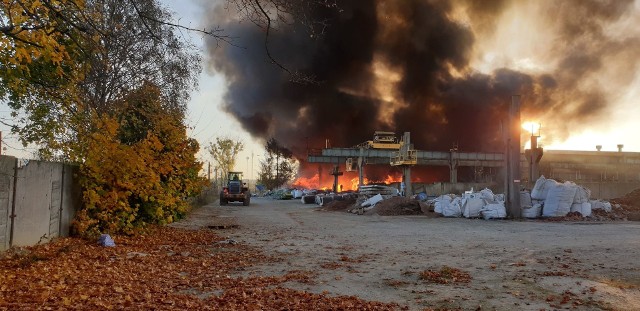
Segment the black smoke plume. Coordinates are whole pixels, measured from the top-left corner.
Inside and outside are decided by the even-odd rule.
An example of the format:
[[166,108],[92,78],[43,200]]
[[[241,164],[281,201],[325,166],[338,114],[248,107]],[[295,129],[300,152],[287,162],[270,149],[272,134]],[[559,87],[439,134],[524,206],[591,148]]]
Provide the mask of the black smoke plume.
[[[349,147],[370,139],[375,130],[410,131],[413,143],[419,150],[447,150],[456,143],[461,151],[502,151],[501,123],[505,118],[512,95],[522,95],[523,115],[547,117],[546,127],[559,136],[567,135],[567,128],[573,124],[590,120],[607,108],[607,97],[601,86],[583,87],[580,81],[602,68],[604,57],[615,51],[616,55],[628,56],[638,50],[637,38],[612,38],[603,31],[603,25],[620,20],[633,1],[541,1],[548,19],[558,35],[551,50],[561,56],[555,70],[543,73],[529,74],[508,68],[500,68],[489,74],[481,73],[471,68],[472,55],[480,33],[491,33],[498,26],[493,22],[520,1],[474,1],[364,0],[359,1],[338,1],[337,8],[318,7],[310,12],[310,19],[327,22],[322,35],[311,37],[302,24],[279,25],[269,33],[268,46],[273,57],[284,65],[312,76],[317,83],[301,84],[291,80],[291,76],[270,61],[265,51],[265,30],[248,21],[228,18],[230,12],[219,6],[210,9],[210,24],[222,26],[235,39],[233,46],[209,41],[210,65],[226,77],[228,84],[224,107],[251,135],[264,139],[274,137],[294,152],[298,158],[305,159],[306,149],[324,147],[328,138],[332,147]],[[383,64],[400,76],[391,86],[394,97],[391,102],[381,96],[376,87],[380,82],[373,69],[376,62]],[[456,8],[464,9],[475,30],[452,17]],[[634,58],[628,72],[634,72],[637,62]]]

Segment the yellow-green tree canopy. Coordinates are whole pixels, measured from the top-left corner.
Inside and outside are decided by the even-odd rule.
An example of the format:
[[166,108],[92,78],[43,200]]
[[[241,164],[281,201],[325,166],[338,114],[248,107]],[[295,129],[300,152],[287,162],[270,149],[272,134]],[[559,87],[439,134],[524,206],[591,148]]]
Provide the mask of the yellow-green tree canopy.
[[221,171],[223,177],[227,176],[229,171],[232,171],[235,165],[237,156],[244,148],[244,143],[238,140],[234,140],[230,138],[225,138],[217,137],[215,142],[209,144],[208,150],[212,156],[218,167]]

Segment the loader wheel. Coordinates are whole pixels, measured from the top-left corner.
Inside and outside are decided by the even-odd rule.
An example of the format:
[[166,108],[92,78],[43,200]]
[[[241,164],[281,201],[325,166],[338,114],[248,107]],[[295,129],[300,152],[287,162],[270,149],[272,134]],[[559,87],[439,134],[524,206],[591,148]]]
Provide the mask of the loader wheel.
[[250,204],[250,197],[246,197],[243,202],[244,207],[245,206],[249,206]]
[[227,204],[228,202],[224,197],[222,193],[220,195],[220,206],[228,205]]

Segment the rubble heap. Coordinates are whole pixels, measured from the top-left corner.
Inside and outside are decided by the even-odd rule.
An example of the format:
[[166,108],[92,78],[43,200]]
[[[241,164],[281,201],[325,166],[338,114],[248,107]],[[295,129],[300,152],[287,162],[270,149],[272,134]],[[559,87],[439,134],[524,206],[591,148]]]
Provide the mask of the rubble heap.
[[367,210],[364,214],[369,215],[377,214],[381,216],[413,215],[419,215],[423,214],[419,201],[410,198],[395,196],[379,202],[374,207]]
[[620,198],[610,200],[614,204],[613,208],[613,212],[622,216],[629,220],[640,221],[640,189],[637,189]]

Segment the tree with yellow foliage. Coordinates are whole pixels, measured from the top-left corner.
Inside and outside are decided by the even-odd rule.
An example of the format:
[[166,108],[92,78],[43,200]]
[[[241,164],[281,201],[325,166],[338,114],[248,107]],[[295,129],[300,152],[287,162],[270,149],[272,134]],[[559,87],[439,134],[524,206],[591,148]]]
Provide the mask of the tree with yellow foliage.
[[181,114],[169,114],[164,110],[159,88],[151,84],[146,84],[141,88],[131,93],[123,100],[117,112],[107,117],[100,118],[95,124],[95,129],[86,141],[89,150],[80,170],[85,206],[79,211],[74,224],[74,231],[83,235],[94,236],[101,232],[120,233],[133,233],[135,229],[150,223],[169,223],[184,216],[189,209],[186,198],[200,192],[205,183],[205,179],[197,176],[203,165],[194,158],[199,147],[196,141],[187,137]]
[[84,205],[78,213],[74,223],[75,232],[88,236],[107,231],[111,233],[131,233],[146,223],[168,223],[182,217],[188,209],[186,198],[198,193],[204,184],[198,174],[202,166],[194,157],[199,148],[197,141],[187,137],[184,116],[190,91],[195,87],[200,67],[200,56],[175,34],[173,26],[166,24],[171,15],[154,0],[0,0],[0,100],[8,102],[17,120],[12,129],[25,144],[33,143],[40,147],[40,157],[79,163]]

